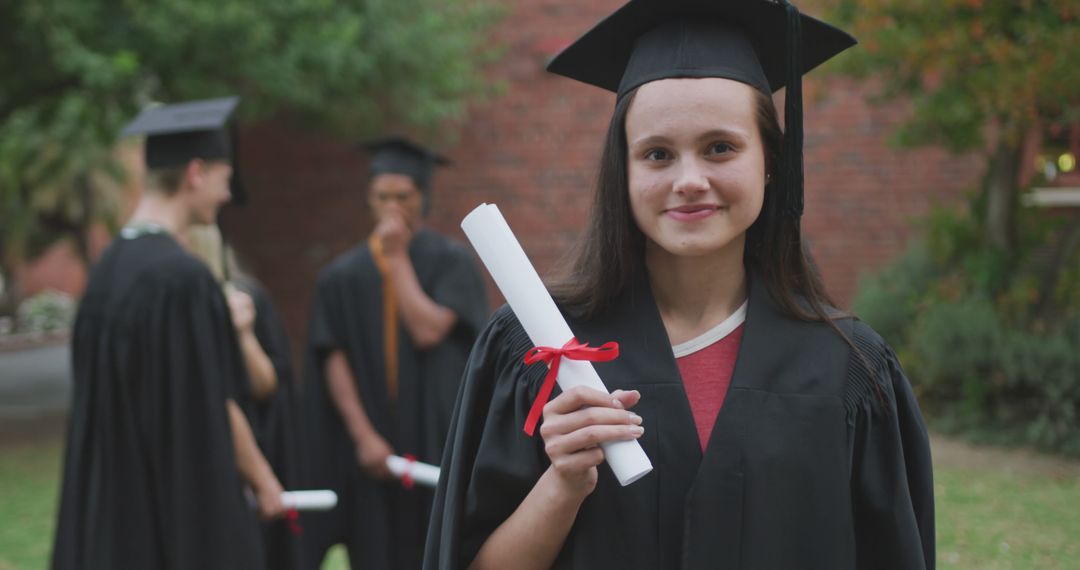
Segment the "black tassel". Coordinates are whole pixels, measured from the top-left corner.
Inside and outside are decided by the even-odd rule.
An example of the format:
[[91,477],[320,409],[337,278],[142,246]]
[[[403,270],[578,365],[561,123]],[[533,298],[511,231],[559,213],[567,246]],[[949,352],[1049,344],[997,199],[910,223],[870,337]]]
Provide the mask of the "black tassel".
[[240,127],[235,121],[231,123],[229,130],[229,139],[232,169],[232,175],[230,179],[230,187],[231,199],[229,203],[236,206],[246,206],[248,202],[248,196],[241,176],[240,153],[240,147],[239,143],[240,135]]
[[785,111],[785,135],[782,164],[779,175],[785,194],[785,212],[797,220],[802,216],[804,208],[803,129],[802,102],[802,92],[801,15],[798,9],[787,0],[781,0],[786,10],[786,72]]

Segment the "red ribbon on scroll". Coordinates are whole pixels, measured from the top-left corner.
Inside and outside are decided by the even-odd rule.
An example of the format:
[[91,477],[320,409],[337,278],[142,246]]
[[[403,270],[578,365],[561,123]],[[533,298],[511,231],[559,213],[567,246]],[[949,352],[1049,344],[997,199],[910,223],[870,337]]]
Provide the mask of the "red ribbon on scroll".
[[299,523],[299,513],[297,509],[291,508],[286,511],[285,517],[290,531],[294,536],[298,536],[302,534],[303,530]]
[[527,417],[524,430],[529,436],[534,435],[536,426],[549,399],[555,385],[560,365],[563,357],[573,360],[596,362],[605,362],[613,360],[619,356],[619,345],[615,342],[609,342],[599,347],[589,347],[587,343],[580,343],[576,338],[572,338],[562,348],[544,347],[534,347],[524,356],[524,362],[529,365],[539,362],[545,362],[549,367],[548,372]]
[[413,465],[416,461],[416,456],[407,453],[404,457],[408,462],[408,469],[402,474],[401,479],[402,485],[405,489],[410,490],[413,488],[415,483],[412,477],[411,472]]

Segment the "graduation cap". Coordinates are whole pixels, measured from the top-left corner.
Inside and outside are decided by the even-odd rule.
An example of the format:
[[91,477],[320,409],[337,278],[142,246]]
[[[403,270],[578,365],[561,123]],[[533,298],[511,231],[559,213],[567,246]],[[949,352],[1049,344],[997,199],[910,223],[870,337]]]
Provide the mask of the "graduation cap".
[[146,166],[151,169],[182,167],[193,159],[216,160],[232,160],[229,132],[224,127],[239,101],[238,97],[222,98],[146,107],[122,132],[122,136],[143,135],[147,136],[145,156]]
[[[148,169],[181,168],[193,159],[234,161],[235,132],[228,125],[229,119],[240,100],[237,96],[219,98],[166,105],[155,105],[147,107],[121,131],[121,136],[146,135],[145,162]],[[230,182],[233,203],[242,205],[247,201],[234,163],[234,172]]]
[[670,78],[720,77],[745,83],[769,95],[785,86],[785,143],[776,181],[785,189],[787,212],[797,220],[803,211],[802,122],[802,75],[856,43],[855,39],[841,30],[801,13],[786,0],[632,0],[599,23],[553,59],[547,69],[554,73],[615,92],[618,100],[632,90],[648,82]]
[[372,153],[370,168],[371,178],[380,174],[402,174],[410,177],[425,196],[427,202],[432,173],[435,167],[451,164],[448,159],[421,145],[401,136],[391,136],[360,142],[359,146]]

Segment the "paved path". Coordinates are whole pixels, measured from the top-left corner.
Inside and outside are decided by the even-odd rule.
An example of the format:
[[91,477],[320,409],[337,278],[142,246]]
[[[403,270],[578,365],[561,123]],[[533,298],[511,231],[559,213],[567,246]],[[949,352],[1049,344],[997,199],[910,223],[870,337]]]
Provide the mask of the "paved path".
[[972,444],[963,440],[934,434],[931,438],[933,460],[935,468],[954,469],[976,471],[995,471],[1013,474],[1043,476],[1059,479],[1080,480],[1080,460],[1045,454],[1023,448],[1006,448],[993,446]]
[[67,338],[59,337],[42,343],[15,349],[8,347],[0,348],[0,419],[16,419],[29,418],[66,412],[71,398],[70,357]]

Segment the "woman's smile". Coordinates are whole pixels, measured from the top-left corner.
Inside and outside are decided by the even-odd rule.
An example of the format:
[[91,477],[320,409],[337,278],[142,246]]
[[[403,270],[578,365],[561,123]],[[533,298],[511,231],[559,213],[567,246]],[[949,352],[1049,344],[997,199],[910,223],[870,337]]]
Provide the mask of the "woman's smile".
[[707,219],[723,209],[721,206],[713,204],[688,204],[669,209],[664,212],[667,217],[680,222],[695,222]]

